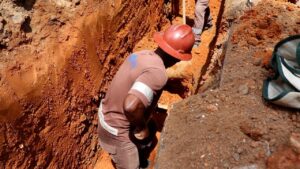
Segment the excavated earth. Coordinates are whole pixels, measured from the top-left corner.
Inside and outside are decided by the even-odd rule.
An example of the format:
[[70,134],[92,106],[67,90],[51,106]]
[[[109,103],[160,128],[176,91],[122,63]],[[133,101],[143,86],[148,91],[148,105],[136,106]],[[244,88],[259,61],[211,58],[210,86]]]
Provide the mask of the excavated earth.
[[[300,111],[280,107],[265,102],[262,98],[262,81],[272,74],[268,64],[272,54],[272,50],[278,41],[291,35],[300,34],[300,8],[290,3],[267,0],[259,2],[255,7],[248,6],[246,12],[239,17],[233,17],[232,14],[239,11],[232,6],[228,7],[229,11],[225,12],[222,20],[221,27],[225,26],[227,33],[220,31],[221,42],[224,40],[225,34],[229,34],[226,43],[217,42],[216,48],[224,47],[223,54],[219,55],[222,67],[215,65],[215,72],[219,72],[221,78],[217,80],[209,80],[214,82],[213,88],[190,97],[174,105],[169,112],[161,138],[157,157],[156,168],[162,169],[197,168],[206,169],[210,168],[215,169],[231,168],[238,169],[293,169],[300,168],[300,155],[293,151],[289,143],[290,134],[300,132]],[[225,6],[230,5],[230,1],[226,1]]]
[[[98,143],[96,113],[100,98],[105,92],[110,81],[122,62],[132,51],[156,48],[151,37],[154,31],[159,31],[169,24],[169,10],[167,1],[83,0],[1,0],[0,5],[0,168],[98,168],[113,169],[109,157],[101,149]],[[242,166],[255,166],[259,168],[282,168],[286,166],[293,168],[299,167],[299,157],[287,146],[280,146],[287,143],[290,133],[300,131],[298,112],[267,104],[261,98],[262,81],[271,73],[267,64],[270,58],[272,49],[277,41],[289,35],[300,33],[300,11],[296,6],[286,2],[263,1],[248,11],[238,19],[237,14],[243,14],[237,8],[242,2],[231,0],[211,0],[210,4],[215,26],[202,34],[203,42],[199,48],[193,49],[194,59],[190,62],[181,63],[168,71],[171,80],[160,101],[160,105],[169,106],[173,103],[196,92],[200,93],[174,105],[169,114],[160,143],[156,164],[156,168],[230,168]],[[194,0],[186,0],[187,8],[188,24],[192,24],[194,5]],[[182,18],[176,17],[171,23],[180,23]],[[208,87],[218,87],[207,91]],[[223,9],[225,13],[222,19]]]

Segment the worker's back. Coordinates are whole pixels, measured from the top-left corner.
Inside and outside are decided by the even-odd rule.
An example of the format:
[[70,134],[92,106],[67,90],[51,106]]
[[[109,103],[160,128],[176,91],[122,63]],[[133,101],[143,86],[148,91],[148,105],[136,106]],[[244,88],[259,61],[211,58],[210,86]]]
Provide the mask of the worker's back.
[[102,113],[103,111],[105,121],[112,127],[118,129],[118,138],[121,139],[128,138],[129,123],[125,115],[124,116],[123,103],[125,98],[129,93],[135,95],[140,98],[146,107],[151,104],[151,100],[143,95],[137,90],[132,89],[133,84],[139,83],[136,87],[146,87],[142,85],[145,85],[151,89],[154,93],[162,88],[166,84],[167,78],[166,71],[162,59],[158,55],[151,51],[142,51],[135,53],[131,54],[123,63],[114,77],[110,85],[105,97],[102,102]]

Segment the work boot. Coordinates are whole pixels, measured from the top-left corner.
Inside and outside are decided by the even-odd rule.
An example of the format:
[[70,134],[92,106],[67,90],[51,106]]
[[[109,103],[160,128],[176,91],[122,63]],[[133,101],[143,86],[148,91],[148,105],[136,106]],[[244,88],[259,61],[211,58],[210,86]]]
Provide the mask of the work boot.
[[213,26],[212,19],[211,17],[207,22],[203,28],[203,31],[200,29],[194,27],[192,28],[195,38],[195,42],[193,46],[193,48],[195,48],[199,47],[199,46],[201,42],[201,36],[202,32],[209,29]]
[[197,40],[197,42],[195,39],[195,42],[193,46],[193,48],[198,48],[200,46],[201,42],[201,40]]
[[201,42],[201,31],[202,33],[201,29],[193,28],[192,29],[192,30],[194,34],[195,38],[195,41],[193,47],[194,48],[200,47],[199,46]]

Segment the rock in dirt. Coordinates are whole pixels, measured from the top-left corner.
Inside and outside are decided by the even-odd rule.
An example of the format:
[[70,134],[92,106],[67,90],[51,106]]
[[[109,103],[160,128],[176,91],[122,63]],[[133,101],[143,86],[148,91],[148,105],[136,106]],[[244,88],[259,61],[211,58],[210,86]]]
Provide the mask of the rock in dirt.
[[240,155],[238,153],[234,153],[233,156],[233,157],[235,161],[239,161],[240,159]]
[[236,167],[231,168],[233,169],[259,169],[257,165],[255,164],[250,164],[248,165]]
[[4,25],[0,20],[0,31],[2,31],[4,27]]
[[267,163],[267,168],[270,169],[300,169],[300,155],[294,152],[292,148],[291,147],[283,146],[279,148],[277,152],[275,152],[272,156],[268,158]]
[[254,46],[258,45],[259,43],[259,42],[256,38],[250,37],[247,41],[248,44]]
[[86,115],[84,114],[83,113],[80,117],[79,121],[82,123],[86,121],[87,119]]
[[19,144],[19,148],[22,149],[24,148],[24,144]]
[[0,15],[0,30],[1,32],[4,28],[4,25],[5,21]]
[[262,58],[253,58],[253,65],[258,66],[260,66],[262,63]]
[[99,97],[100,96],[97,95],[93,96],[93,100],[94,102],[98,102],[99,101]]
[[249,88],[247,84],[246,84],[239,86],[238,90],[240,94],[241,93],[243,95],[247,95],[249,92]]
[[69,8],[72,4],[70,1],[66,0],[56,0],[53,2],[55,2],[57,6],[61,7],[65,7]]
[[253,148],[255,148],[259,146],[259,142],[255,141],[254,141],[250,143],[250,146]]
[[51,15],[49,19],[49,21],[57,21],[59,17],[55,15]]
[[256,141],[259,141],[266,132],[264,128],[260,127],[261,126],[252,125],[246,122],[242,123],[241,122],[240,129],[245,135],[246,135],[252,139]]
[[12,16],[11,20],[12,18],[13,23],[18,24],[22,24],[25,20],[27,16],[26,16],[21,13],[16,13]]
[[46,126],[41,132],[41,134],[45,135],[45,134],[49,133],[52,129],[54,127],[50,126]]
[[237,152],[238,154],[242,154],[244,150],[242,149],[244,148],[239,147],[237,150]]
[[299,155],[300,153],[300,133],[292,133],[289,140],[290,142],[290,144],[294,151],[298,153]]
[[217,106],[213,104],[208,104],[210,105],[206,106],[206,110],[209,112],[213,112],[218,111],[218,107]]

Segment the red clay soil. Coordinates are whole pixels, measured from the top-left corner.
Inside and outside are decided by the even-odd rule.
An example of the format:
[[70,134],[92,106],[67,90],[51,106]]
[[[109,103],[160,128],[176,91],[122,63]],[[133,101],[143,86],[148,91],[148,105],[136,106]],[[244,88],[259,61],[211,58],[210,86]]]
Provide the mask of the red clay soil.
[[157,169],[169,169],[190,168],[205,169],[210,168],[217,169],[230,168],[241,169],[250,168],[261,169],[266,168],[271,169],[294,168],[300,168],[299,154],[289,148],[280,148],[289,143],[289,138],[291,134],[300,132],[300,121],[299,111],[288,109],[265,103],[262,99],[262,83],[272,72],[265,68],[265,64],[270,57],[269,49],[273,49],[276,43],[280,40],[291,35],[300,33],[299,24],[300,9],[289,3],[269,1],[263,1],[246,13],[238,20],[233,21],[231,33],[227,46],[223,65],[221,82],[219,87],[190,97],[174,105],[166,121],[165,127],[161,137],[159,150],[156,165]]
[[0,72],[0,168],[92,168],[101,154],[96,131],[97,126],[96,109],[99,103],[99,94],[105,91],[108,84],[124,58],[131,52],[136,42],[140,40],[146,32],[156,29],[162,18],[163,0],[149,3],[145,1],[97,1],[93,0],[69,1],[64,0],[46,1],[15,1],[5,0],[0,2],[1,21],[1,32],[9,32],[4,38],[1,33]]

